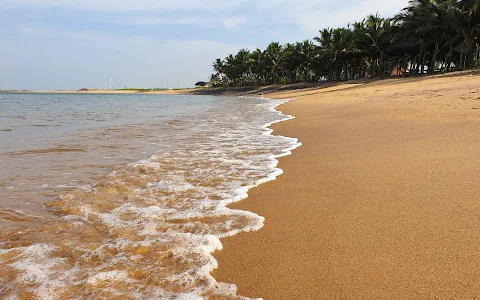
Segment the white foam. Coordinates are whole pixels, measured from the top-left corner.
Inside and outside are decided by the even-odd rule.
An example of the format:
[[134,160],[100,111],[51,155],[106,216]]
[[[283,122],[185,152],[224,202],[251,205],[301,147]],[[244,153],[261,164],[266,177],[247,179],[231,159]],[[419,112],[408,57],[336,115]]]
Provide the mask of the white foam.
[[94,285],[94,286],[102,283],[106,281],[111,282],[117,282],[124,281],[128,280],[128,275],[126,272],[117,270],[112,270],[114,271],[105,272],[101,272],[94,275],[88,278],[86,281],[88,285]]
[[[277,106],[286,102],[265,99],[258,103],[243,107],[242,114],[233,112],[228,115],[202,119],[203,125],[184,123],[192,133],[174,136],[178,145],[165,152],[156,154],[149,159],[130,164],[113,172],[105,179],[109,186],[122,186],[122,178],[146,180],[145,185],[132,188],[126,199],[115,199],[106,207],[114,207],[109,211],[89,199],[77,199],[70,195],[62,197],[65,202],[78,208],[79,214],[62,217],[75,230],[91,227],[106,229],[104,243],[94,249],[79,246],[75,248],[77,259],[82,261],[94,258],[100,261],[100,265],[74,267],[60,275],[52,270],[65,260],[56,253],[58,248],[54,245],[39,245],[19,249],[24,257],[11,266],[23,272],[18,281],[37,283],[36,295],[47,296],[57,288],[74,282],[79,285],[98,286],[98,291],[106,290],[102,283],[114,284],[120,282],[141,286],[143,282],[133,281],[124,269],[136,264],[151,268],[154,262],[144,261],[144,256],[130,252],[136,247],[143,246],[161,255],[168,254],[176,262],[185,266],[186,272],[170,274],[162,268],[152,270],[165,281],[182,292],[175,292],[152,286],[137,290],[120,291],[108,290],[113,293],[127,292],[135,298],[200,299],[207,293],[223,296],[236,296],[236,287],[231,284],[219,283],[210,274],[219,265],[211,254],[222,249],[221,238],[245,232],[258,230],[263,227],[265,219],[252,212],[229,209],[226,205],[246,199],[248,190],[266,182],[274,180],[284,172],[278,166],[278,158],[291,154],[292,150],[302,145],[297,139],[271,135],[274,131],[268,127],[275,123],[293,118],[275,110]],[[101,192],[97,187],[84,186],[76,189],[86,195],[94,195]],[[135,240],[130,240],[130,235],[121,236],[124,231],[134,234]]]

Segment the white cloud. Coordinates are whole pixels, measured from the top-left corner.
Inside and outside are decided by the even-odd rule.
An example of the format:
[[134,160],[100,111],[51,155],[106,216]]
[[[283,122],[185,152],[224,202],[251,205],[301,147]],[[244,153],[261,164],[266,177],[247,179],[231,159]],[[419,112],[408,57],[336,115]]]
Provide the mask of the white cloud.
[[[7,63],[1,63],[0,82],[12,88],[68,88],[93,87],[114,75],[115,82],[119,85],[146,87],[161,86],[168,79],[170,83],[187,86],[199,80],[206,80],[210,73],[212,61],[218,57],[223,57],[242,48],[253,49],[267,44],[271,41],[292,42],[315,36],[321,28],[343,26],[377,12],[384,16],[392,16],[408,4],[408,0],[206,0],[49,0],[0,0],[0,17],[4,17],[2,30],[3,42],[9,47],[0,47],[0,57],[8,57]],[[26,77],[30,76],[31,85],[25,87]],[[179,29],[172,25],[192,26]],[[26,13],[21,9],[8,10],[11,8],[27,8]],[[232,29],[231,34],[222,29]],[[170,25],[167,32],[163,25]],[[71,15],[76,17],[66,20]]]
[[408,0],[385,0],[381,1],[375,0],[362,0],[364,1],[359,1],[354,4],[341,9],[333,9],[310,11],[311,12],[305,11],[298,15],[299,23],[306,28],[319,30],[327,27],[344,26],[355,21],[360,21],[368,15],[378,13],[384,17],[391,17],[397,13],[408,4]]
[[231,29],[238,27],[240,25],[248,22],[248,19],[245,17],[241,16],[237,16],[237,17],[228,18],[223,19],[222,22],[225,27]]
[[269,0],[258,0],[254,2],[258,10],[263,10],[267,11],[276,10],[285,10],[290,12],[298,10],[306,10],[314,8],[317,9],[322,9],[325,5],[329,5],[334,4],[339,1],[335,0],[277,0],[273,1]]
[[165,87],[167,79],[172,87],[192,86],[198,80],[207,80],[212,70],[212,62],[218,57],[224,57],[250,45],[225,43],[217,41],[203,39],[183,40],[179,39],[161,40],[154,36],[122,35],[93,30],[68,30],[45,27],[41,28],[25,27],[20,29],[26,39],[15,41],[10,41],[9,46],[0,50],[0,57],[8,57],[8,63],[2,65],[0,80],[5,88],[50,89],[77,89],[83,87],[101,87],[105,79],[112,77],[116,86],[145,87]]
[[220,11],[229,9],[233,9],[239,5],[243,4],[246,0],[238,1],[208,0],[209,1],[184,0],[180,1],[162,0],[81,0],[0,0],[0,4],[6,5],[17,6],[50,7],[55,7],[86,10],[111,11],[161,11],[165,10],[172,11],[193,11],[197,10],[206,11]]
[[[199,17],[205,12],[216,13],[220,15],[228,15],[235,12],[238,8],[243,8],[252,14],[258,14],[258,17],[271,18],[284,18],[289,19],[309,13],[325,14],[327,13],[335,15],[339,13],[347,15],[352,14],[373,13],[378,12],[393,13],[397,12],[408,4],[408,0],[365,0],[351,1],[329,0],[237,0],[233,1],[217,0],[203,0],[205,1],[191,0],[174,1],[166,0],[104,0],[100,1],[96,0],[0,0],[0,4],[9,6],[38,7],[54,7],[83,10],[105,11],[144,12],[153,12],[162,14],[164,12],[196,12]],[[239,16],[235,16],[231,19],[235,20]]]
[[192,25],[204,27],[223,27],[229,29],[233,29],[247,21],[246,17],[234,14],[237,9],[251,0],[239,0],[230,2],[221,0],[193,1],[194,0],[171,1],[159,0],[161,1],[149,0],[105,0],[101,1],[91,0],[0,0],[0,5],[8,7],[53,8],[59,8],[71,10],[78,10],[85,13],[94,12],[102,12],[106,15],[102,22],[119,24],[134,25]]
[[240,25],[246,23],[248,19],[240,16],[236,17],[226,18],[223,17],[201,18],[193,16],[165,17],[143,16],[136,16],[132,17],[115,18],[108,20],[108,22],[117,24],[136,25],[144,26],[155,25],[187,25],[198,26],[206,28],[219,28],[224,27],[228,29],[235,29]]
[[235,29],[242,25],[247,24],[263,26],[294,25],[299,25],[305,30],[312,30],[316,31],[327,27],[344,26],[352,22],[361,20],[368,15],[378,13],[384,17],[391,17],[407,6],[409,0],[365,0],[357,1],[348,5],[342,5],[336,0],[278,0],[274,1],[266,0],[262,0],[247,4],[250,6],[249,15],[241,14],[236,14],[235,9],[242,1],[246,4],[247,0],[239,0],[236,5],[227,8],[231,12],[231,16],[226,15],[221,11],[217,14],[207,14],[201,11],[189,12],[188,16],[165,17],[159,16],[152,17],[146,16],[137,16],[118,19],[114,22],[122,24],[153,25],[161,25],[165,24],[176,25],[191,25],[209,28],[218,28],[223,27],[229,29]]
[[185,52],[185,55],[191,56],[200,53],[207,54],[213,58],[220,56],[225,56],[230,53],[235,52],[242,48],[248,48],[248,46],[238,44],[234,45],[212,40],[184,40],[178,39],[163,41],[165,40],[157,40],[154,36],[142,35],[123,35],[115,34],[94,30],[66,30],[44,27],[40,28],[28,27],[24,27],[19,30],[28,35],[44,38],[48,38],[70,43],[76,42],[89,45],[93,48],[112,48],[126,47],[130,45],[135,45],[135,48],[156,48],[157,50],[161,48],[170,50],[178,56],[179,53]]
[[198,19],[191,17],[184,17],[172,18],[160,17],[142,16],[137,17],[125,18],[120,19],[116,19],[115,22],[121,24],[145,25],[160,25],[164,24],[183,25],[193,25],[198,23]]
[[45,38],[60,40],[67,40],[75,42],[79,45],[86,45],[93,48],[109,48],[113,46],[127,42],[133,44],[137,47],[145,47],[153,44],[154,40],[148,36],[137,35],[125,36],[105,33],[105,32],[94,30],[66,30],[55,28],[42,27],[38,28],[30,27],[24,27],[19,30],[28,35]]
[[325,27],[341,26],[353,21],[360,20],[369,14],[379,13],[383,16],[392,16],[408,4],[408,0],[363,0],[351,1],[329,0],[237,0],[233,1],[215,0],[206,0],[202,1],[192,0],[173,1],[168,0],[29,0],[0,0],[0,4],[9,6],[38,7],[56,7],[77,10],[117,13],[122,12],[120,16],[113,18],[106,16],[105,21],[121,24],[150,25],[190,25],[215,28],[221,26],[228,29],[233,29],[247,22],[260,25],[269,24],[297,24],[308,30],[318,30]]

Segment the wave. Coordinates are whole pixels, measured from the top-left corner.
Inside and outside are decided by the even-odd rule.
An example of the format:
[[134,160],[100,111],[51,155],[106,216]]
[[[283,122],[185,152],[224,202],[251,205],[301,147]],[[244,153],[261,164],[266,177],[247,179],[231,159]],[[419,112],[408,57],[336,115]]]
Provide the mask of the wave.
[[224,114],[214,111],[200,122],[185,119],[175,124],[188,126],[190,134],[177,134],[175,149],[154,155],[150,158],[118,168],[97,184],[76,189],[62,196],[59,200],[47,205],[59,215],[57,222],[25,230],[0,233],[0,287],[0,296],[6,298],[25,297],[29,296],[44,299],[72,298],[70,299],[125,297],[129,298],[200,299],[215,297],[227,297],[233,299],[247,299],[236,295],[236,286],[218,282],[210,274],[218,265],[211,253],[222,249],[221,238],[263,228],[264,218],[251,212],[231,209],[226,205],[246,199],[248,190],[281,175],[283,171],[277,167],[279,157],[291,154],[292,150],[302,145],[297,139],[273,135],[272,124],[294,118],[276,110],[277,106],[288,101],[264,99],[257,104],[243,106],[235,112]]

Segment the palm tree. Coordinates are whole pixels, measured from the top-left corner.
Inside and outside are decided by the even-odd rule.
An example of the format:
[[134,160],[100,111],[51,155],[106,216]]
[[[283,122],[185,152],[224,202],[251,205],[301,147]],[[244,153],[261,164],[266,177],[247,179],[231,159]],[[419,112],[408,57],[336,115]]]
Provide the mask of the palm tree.
[[235,55],[230,55],[223,59],[217,59],[213,64],[212,82],[214,81],[233,86],[320,81],[321,80],[347,80],[372,76],[384,77],[390,75],[395,68],[399,75],[410,66],[410,74],[424,74],[426,68],[430,74],[439,68],[446,73],[453,67],[460,68],[480,67],[480,0],[410,0],[408,5],[392,19],[384,19],[377,14],[368,16],[360,22],[354,22],[347,27],[327,28],[319,31],[319,36],[312,38],[316,45],[311,40],[283,45],[277,42],[270,43],[265,50],[257,49],[251,53],[248,49],[242,49]]
[[455,49],[456,51],[460,52],[459,68],[472,67],[475,62],[478,66],[478,57],[480,49],[480,0],[461,0],[459,1],[444,1],[439,6],[443,9],[447,22],[455,29],[457,36],[452,37],[453,41],[458,39],[459,43]]
[[281,61],[283,48],[278,42],[273,42],[269,44],[264,53],[266,65],[266,67],[269,71],[269,79],[270,83],[278,83],[279,79],[284,76],[284,71],[282,67]]
[[328,28],[320,31],[320,37],[314,37],[313,39],[320,44],[320,47],[327,49],[331,48],[332,33],[332,29]]
[[383,77],[385,74],[385,58],[389,55],[386,53],[390,50],[392,43],[392,19],[384,19],[378,15],[371,15],[366,18],[363,23],[365,28],[364,33],[369,43],[368,48],[368,52],[372,58],[378,59],[375,64],[376,70],[371,70],[376,74]]
[[[408,6],[399,13],[394,19],[402,30],[400,36],[397,36],[397,41],[403,41],[415,39],[415,42],[409,44],[416,43],[418,50],[411,65],[416,65],[415,70],[423,75],[426,62],[426,56],[432,51],[432,58],[430,63],[429,71],[432,72],[438,55],[440,51],[440,47],[446,43],[449,38],[445,35],[450,31],[444,19],[444,13],[436,0],[411,0]],[[433,46],[434,49],[428,50]]]
[[256,50],[251,53],[250,54],[250,62],[249,60],[251,74],[253,78],[253,81],[255,85],[261,85],[265,83],[267,75],[265,71],[264,65],[265,57],[264,59],[264,54],[261,50],[257,48]]
[[249,74],[248,74],[250,66],[250,53],[248,49],[242,49],[236,54],[235,59],[237,81],[238,81],[240,86],[244,85],[245,80],[248,80]]
[[294,47],[297,55],[297,69],[302,75],[302,79],[304,82],[311,81],[311,76],[310,72],[314,66],[317,56],[317,50],[315,46],[311,41],[306,40],[301,43],[296,43]]
[[297,74],[300,62],[297,46],[288,42],[283,48],[282,56],[281,60],[282,64],[285,74],[284,83],[293,83],[297,81]]
[[222,59],[218,58],[217,58],[213,64],[213,68],[214,72],[211,77],[211,81],[213,81],[214,78],[217,82],[217,83],[222,81],[224,73],[224,62]]

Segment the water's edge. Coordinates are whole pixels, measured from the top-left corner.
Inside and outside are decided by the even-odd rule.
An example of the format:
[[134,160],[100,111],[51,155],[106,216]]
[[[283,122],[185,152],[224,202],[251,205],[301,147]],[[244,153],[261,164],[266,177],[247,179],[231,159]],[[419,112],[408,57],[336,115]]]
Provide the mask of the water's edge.
[[[285,172],[282,169],[278,168],[279,158],[292,155],[292,151],[302,146],[302,144],[297,138],[287,137],[280,135],[275,136],[286,138],[293,139],[290,147],[283,149],[281,154],[277,155],[271,155],[270,157],[274,165],[275,171],[274,175],[267,177],[263,180],[258,181],[257,184],[250,187],[246,190],[244,198],[226,204],[226,206],[233,203],[237,203],[248,198],[248,191],[265,183],[275,180]],[[240,98],[260,99],[276,101],[276,104],[270,109],[276,112],[280,116],[285,118],[283,119],[279,119],[270,123],[266,123],[263,127],[265,131],[264,134],[269,135],[273,135],[274,131],[271,126],[278,123],[289,121],[296,118],[295,116],[285,114],[276,108],[282,105],[295,100],[294,98],[288,99],[282,99],[280,100],[262,97],[253,97],[241,96]],[[218,242],[221,247],[210,253],[217,266],[210,271],[210,277],[213,271],[219,267],[217,261],[213,257],[213,253],[216,251],[220,251],[223,249],[223,245],[220,240],[229,236],[221,236]],[[262,221],[262,226],[249,230],[240,231],[230,236],[236,235],[237,234],[262,230],[264,224]],[[235,291],[235,295],[237,295],[237,286],[233,284]],[[253,298],[248,298],[238,295],[240,299],[251,299]],[[252,300],[263,300],[263,298],[255,298]],[[258,216],[264,220],[266,219],[264,217]],[[246,211],[249,213],[256,214],[252,212]]]
[[[252,212],[229,209],[228,205],[246,199],[250,189],[275,179],[284,173],[278,166],[280,157],[291,155],[293,150],[302,145],[297,138],[274,135],[273,124],[294,119],[276,108],[294,99],[277,100],[261,97],[239,97],[266,101],[259,105],[268,118],[255,121],[258,114],[242,109],[237,124],[235,115],[227,115],[219,119],[215,118],[208,121],[216,126],[204,132],[201,126],[185,137],[188,143],[169,152],[158,153],[146,159],[123,165],[95,184],[82,187],[60,196],[59,200],[45,204],[59,218],[50,222],[42,222],[29,229],[0,233],[0,298],[11,299],[34,297],[42,299],[81,299],[94,297],[107,298],[118,296],[128,296],[132,299],[202,299],[206,298],[250,299],[237,295],[236,285],[216,281],[212,273],[219,266],[213,254],[223,248],[221,239],[241,233],[260,230],[264,225],[264,218]],[[250,113],[254,119],[245,119]]]

